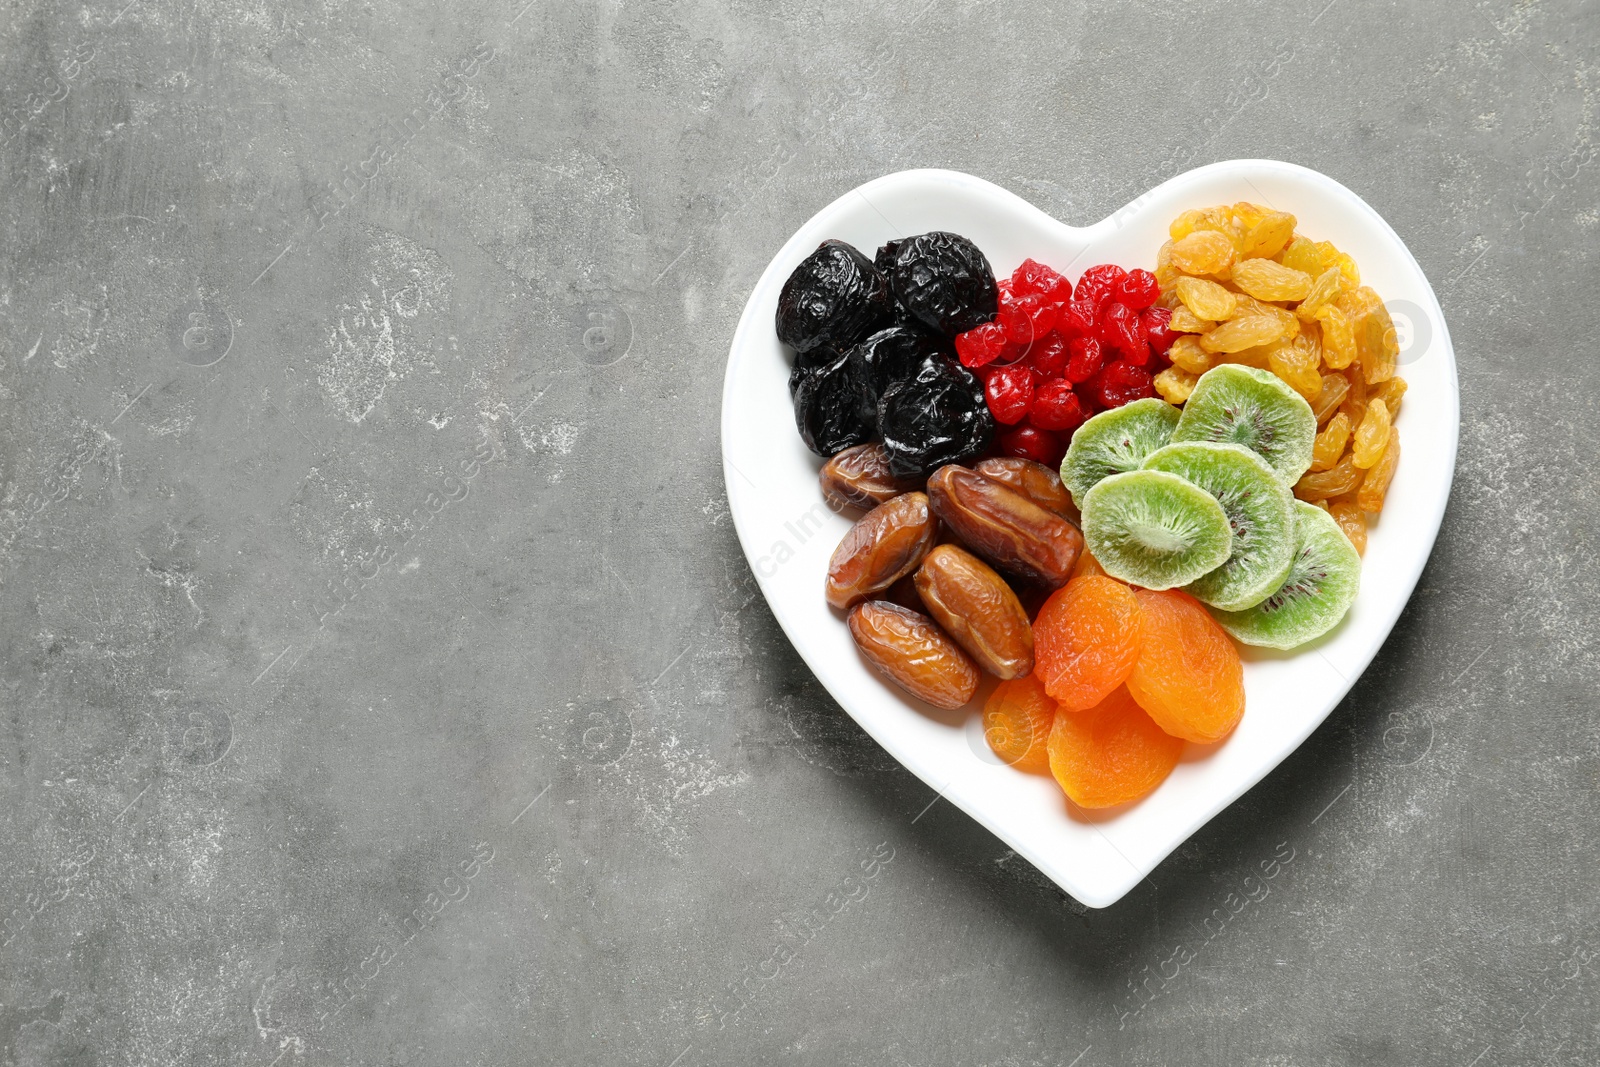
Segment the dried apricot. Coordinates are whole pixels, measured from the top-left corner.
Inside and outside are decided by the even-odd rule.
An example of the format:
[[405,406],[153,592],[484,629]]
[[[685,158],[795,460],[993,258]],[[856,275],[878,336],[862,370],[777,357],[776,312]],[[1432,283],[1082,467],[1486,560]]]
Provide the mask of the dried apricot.
[[1008,765],[1028,773],[1047,774],[1050,770],[1048,750],[1050,731],[1057,712],[1057,705],[1036,677],[1029,675],[1000,683],[991,694],[983,709],[983,724],[985,740],[998,757]]
[[1235,643],[1197,600],[1180,590],[1153,591],[1135,590],[1145,624],[1145,639],[1141,654],[1127,681],[1128,691],[1162,729],[1176,737],[1202,744],[1210,744],[1227,736],[1238,725],[1245,708],[1242,665]]
[[1106,576],[1106,573],[1086,547],[1080,554],[1079,558],[1070,577],[1074,579],[1091,575]]
[[1139,655],[1143,633],[1138,601],[1129,587],[1107,576],[1087,576],[1072,579],[1046,601],[1034,622],[1035,672],[1064,711],[1076,712],[1097,704],[1125,681]]
[[1183,752],[1183,741],[1163,731],[1133,698],[1125,686],[1119,686],[1094,706],[1077,714],[1057,713],[1048,742],[1049,768],[1068,797],[1078,806],[1088,809],[1109,807],[1146,797],[1169,776]]

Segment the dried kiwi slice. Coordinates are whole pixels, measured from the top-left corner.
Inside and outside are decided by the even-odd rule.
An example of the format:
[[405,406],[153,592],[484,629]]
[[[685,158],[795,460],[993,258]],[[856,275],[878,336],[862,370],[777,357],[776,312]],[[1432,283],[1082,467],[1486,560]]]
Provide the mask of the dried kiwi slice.
[[1326,634],[1343,618],[1358,592],[1361,566],[1360,556],[1330,514],[1311,504],[1295,501],[1295,550],[1290,573],[1282,586],[1257,605],[1242,611],[1217,611],[1213,613],[1223,628],[1243,643],[1288,650]]
[[1232,551],[1226,563],[1187,586],[1186,591],[1208,605],[1227,610],[1241,610],[1257,604],[1282,585],[1290,570],[1294,546],[1293,495],[1261,456],[1239,445],[1189,442],[1171,444],[1150,455],[1142,469],[1165,471],[1187,479],[1217,498],[1227,516],[1233,534]]
[[1175,442],[1195,441],[1239,444],[1260,454],[1287,484],[1293,485],[1309,468],[1317,425],[1308,402],[1271,371],[1228,363],[1203,373],[1188,399],[1171,439]]
[[1137,470],[1150,454],[1168,444],[1179,421],[1178,410],[1159,398],[1145,398],[1095,415],[1076,430],[1062,464],[1061,477],[1080,510],[1084,505],[1085,495],[1100,480],[1110,475]]
[[1084,496],[1082,530],[1088,550],[1109,576],[1155,591],[1186,585],[1225,563],[1231,554],[1232,534],[1223,506],[1210,493],[1182,477],[1164,471],[1142,470],[1110,475],[1096,483]]

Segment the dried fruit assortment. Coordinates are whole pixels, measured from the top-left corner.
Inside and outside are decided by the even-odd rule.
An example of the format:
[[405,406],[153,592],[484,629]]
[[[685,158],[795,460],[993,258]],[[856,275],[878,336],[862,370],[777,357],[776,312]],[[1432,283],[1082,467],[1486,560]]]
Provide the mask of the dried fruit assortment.
[[1295,216],[1246,202],[1183,212],[1149,270],[1095,265],[1074,281],[1032,258],[998,280],[980,248],[960,235],[937,231],[886,243],[871,259],[846,243],[828,240],[800,264],[783,287],[775,319],[779,339],[795,351],[789,385],[801,439],[825,459],[818,484],[829,506],[863,513],[831,557],[824,588],[868,663],[916,699],[953,709],[973,702],[985,674],[998,680],[983,706],[984,735],[1001,760],[1025,772],[1052,775],[1076,806],[1093,809],[1131,802],[1152,792],[1174,769],[1186,743],[1216,744],[1233,733],[1246,708],[1239,643],[1288,650],[1331,631],[1355,601],[1370,517],[1381,511],[1401,454],[1396,419],[1404,393],[1393,321],[1348,254],[1297,233]]

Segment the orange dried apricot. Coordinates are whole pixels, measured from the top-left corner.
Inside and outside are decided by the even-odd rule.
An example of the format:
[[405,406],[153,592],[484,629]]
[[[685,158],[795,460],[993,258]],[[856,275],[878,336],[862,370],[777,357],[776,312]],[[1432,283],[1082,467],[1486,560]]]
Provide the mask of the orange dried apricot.
[[1057,713],[1057,703],[1051,699],[1038,679],[1030,675],[1000,683],[986,702],[983,711],[984,736],[990,747],[1003,762],[1024,772],[1042,774],[1049,773],[1048,743],[1052,725]]
[[1050,770],[1071,801],[1085,809],[1103,808],[1132,801],[1149,794],[1169,776],[1183,751],[1183,741],[1163,731],[1135,701],[1125,686],[1119,686],[1094,706],[1076,714],[1058,713],[1055,718],[1047,745]]
[[1075,712],[1094,706],[1125,681],[1140,653],[1143,630],[1138,601],[1129,587],[1105,575],[1074,578],[1048,598],[1034,622],[1035,670],[1050,696],[1057,700],[1064,712]]
[[1199,602],[1181,590],[1152,591],[1139,589],[1134,592],[1144,621],[1145,637],[1141,653],[1127,681],[1128,691],[1160,728],[1178,738],[1202,744],[1217,742],[1232,732],[1242,717],[1245,705],[1242,665],[1235,643]]

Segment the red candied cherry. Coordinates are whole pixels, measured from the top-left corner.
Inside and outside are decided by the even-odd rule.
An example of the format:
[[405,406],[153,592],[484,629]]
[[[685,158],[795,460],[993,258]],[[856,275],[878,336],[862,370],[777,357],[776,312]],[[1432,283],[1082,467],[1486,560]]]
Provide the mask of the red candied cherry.
[[997,318],[1003,329],[1007,340],[1014,343],[1026,344],[1031,343],[1035,335],[1033,322],[1044,302],[1036,295],[1016,297],[1012,303],[1000,306]]
[[1090,414],[1074,391],[1071,383],[1061,379],[1046,382],[1036,388],[1027,423],[1036,428],[1049,431],[1072,431],[1085,421]]
[[1099,340],[1091,337],[1076,337],[1068,342],[1068,360],[1064,375],[1070,382],[1077,383],[1088,381],[1102,366],[1105,360],[1103,348]]
[[1010,279],[1012,291],[1019,295],[1038,294],[1048,302],[1059,303],[1070,299],[1071,285],[1067,279],[1052,268],[1029,258],[1024,261],[1013,273]]
[[1046,379],[1059,377],[1064,373],[1068,358],[1067,343],[1059,333],[1052,331],[1032,346],[1028,356],[1027,362],[1040,377]]
[[1037,306],[1030,306],[1029,314],[1032,327],[1032,339],[1036,341],[1052,331],[1055,327],[1058,315],[1057,305],[1049,302],[1047,297],[1040,297],[1032,298],[1040,300]]
[[1077,294],[1080,299],[1087,297],[1091,298],[1097,309],[1107,300],[1113,298],[1118,286],[1126,276],[1126,272],[1120,267],[1113,264],[1101,264],[1087,269],[1081,277],[1077,287]]
[[998,322],[991,321],[960,334],[955,339],[955,346],[960,362],[968,368],[978,368],[993,362],[1003,353],[1006,339],[1005,332]]
[[1156,354],[1164,355],[1180,334],[1170,329],[1172,313],[1170,309],[1152,307],[1140,312],[1140,322],[1145,338]]
[[1116,408],[1135,400],[1155,395],[1151,377],[1144,368],[1122,361],[1107,363],[1089,384],[1104,408]]
[[1058,466],[1065,452],[1065,445],[1055,434],[1029,426],[1021,426],[1004,432],[998,437],[997,444],[999,454],[1027,458],[1051,467]]
[[1160,286],[1154,274],[1141,268],[1136,268],[1128,273],[1116,286],[1114,292],[1115,299],[1136,311],[1141,311],[1151,306],[1160,295]]
[[1029,412],[1034,394],[1033,372],[1025,366],[1017,365],[997,368],[988,378],[985,384],[985,393],[988,405],[996,420],[1002,424],[1013,425],[1021,421]]
[[1137,313],[1118,301],[1110,301],[1105,305],[1098,333],[1100,341],[1128,362],[1141,365],[1147,361],[1149,352],[1148,345],[1141,331]]
[[1080,289],[1078,295],[1061,307],[1058,316],[1058,329],[1070,336],[1093,336],[1097,325],[1100,305],[1093,300]]

